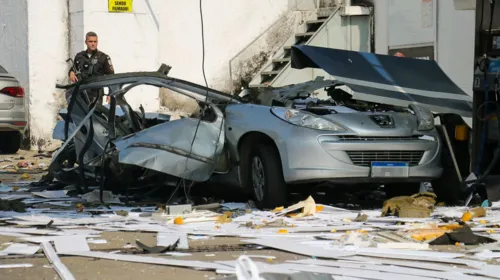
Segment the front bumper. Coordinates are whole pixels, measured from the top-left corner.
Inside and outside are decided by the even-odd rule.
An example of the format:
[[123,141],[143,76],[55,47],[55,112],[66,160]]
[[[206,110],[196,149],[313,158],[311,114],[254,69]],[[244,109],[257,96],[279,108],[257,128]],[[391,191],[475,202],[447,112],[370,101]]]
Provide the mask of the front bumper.
[[[441,158],[441,143],[435,130],[429,132],[423,137],[372,137],[321,135],[304,140],[304,137],[291,137],[286,142],[286,146],[279,147],[282,156],[284,176],[287,183],[298,183],[328,181],[342,183],[377,183],[400,182],[419,182],[431,180],[440,177],[442,173]],[[375,178],[371,177],[372,170],[371,161],[388,161],[409,162],[408,177],[391,177]],[[282,155],[285,151],[286,156]]]

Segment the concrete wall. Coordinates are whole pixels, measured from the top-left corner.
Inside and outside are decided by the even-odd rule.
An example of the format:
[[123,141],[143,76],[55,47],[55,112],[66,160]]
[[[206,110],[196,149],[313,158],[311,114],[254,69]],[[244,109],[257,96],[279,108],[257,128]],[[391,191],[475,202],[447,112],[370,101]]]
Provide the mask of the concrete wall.
[[[420,0],[407,0],[403,1],[391,0],[376,0],[375,5],[375,52],[381,54],[387,54],[390,48],[409,46],[417,46],[434,45],[435,59],[448,76],[468,94],[472,94],[475,24],[475,10],[456,10],[454,1]],[[427,10],[431,6],[433,11]]]
[[[133,13],[108,13],[108,1],[96,0],[72,0],[70,5],[71,19],[71,56],[74,57],[79,52],[85,49],[85,34],[90,31],[96,32],[100,38],[98,48],[110,56],[116,73],[135,71],[153,71],[159,68],[159,24],[158,24],[160,15],[164,9],[162,0],[133,0]],[[156,88],[143,86],[131,90],[126,96],[128,102],[136,109],[141,103],[147,111],[157,111],[159,107],[159,92]],[[148,1],[151,6],[149,10]]]
[[[205,41],[205,70],[209,85],[221,90],[230,91],[229,60],[245,47],[289,10],[289,0],[247,0],[243,1],[225,0],[211,0],[203,2],[203,10]],[[171,76],[197,83],[204,84],[201,65],[202,61],[201,27],[198,1],[191,0],[187,1],[165,0],[160,26],[161,34],[161,44],[160,60],[172,66]]]
[[32,145],[40,147],[49,144],[55,124],[58,110],[64,102],[61,92],[55,89],[55,83],[65,83],[67,72],[65,60],[68,54],[68,9],[66,0],[48,0],[44,1],[34,0],[28,0],[28,30],[29,62],[29,90],[28,94],[29,118]]
[[28,69],[28,25],[27,0],[0,0],[0,64],[8,71],[14,74],[20,81],[23,87],[28,88],[29,84]]
[[472,96],[473,74],[474,70],[475,28],[475,10],[455,10],[453,1],[438,1],[439,5],[438,10],[438,28],[437,51],[437,60],[439,65],[452,80],[463,90],[467,93]]

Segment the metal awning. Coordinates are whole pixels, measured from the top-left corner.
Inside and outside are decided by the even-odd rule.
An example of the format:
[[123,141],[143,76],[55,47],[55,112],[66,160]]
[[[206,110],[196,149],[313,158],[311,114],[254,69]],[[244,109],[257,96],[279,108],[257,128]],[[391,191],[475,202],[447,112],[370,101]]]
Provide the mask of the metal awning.
[[435,61],[406,58],[369,53],[301,45],[291,47],[291,62],[292,68],[300,69],[307,68],[317,68],[322,69],[332,76],[336,80],[343,83],[352,90],[354,99],[406,107],[413,103],[420,104],[437,113],[452,113],[467,117],[472,117],[472,98],[457,86],[444,72]]

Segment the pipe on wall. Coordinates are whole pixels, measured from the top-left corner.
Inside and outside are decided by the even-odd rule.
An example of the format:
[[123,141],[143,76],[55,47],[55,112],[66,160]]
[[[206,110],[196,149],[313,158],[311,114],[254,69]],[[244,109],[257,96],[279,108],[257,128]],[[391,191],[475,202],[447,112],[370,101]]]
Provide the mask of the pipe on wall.
[[146,3],[152,17],[154,21],[157,28],[158,31],[159,29],[159,22],[157,18],[153,8],[152,7],[150,0],[145,0]]
[[434,20],[433,24],[434,34],[434,60],[437,61],[438,61],[438,18],[439,20],[438,14],[438,10],[439,4],[437,0],[433,0],[433,16]]

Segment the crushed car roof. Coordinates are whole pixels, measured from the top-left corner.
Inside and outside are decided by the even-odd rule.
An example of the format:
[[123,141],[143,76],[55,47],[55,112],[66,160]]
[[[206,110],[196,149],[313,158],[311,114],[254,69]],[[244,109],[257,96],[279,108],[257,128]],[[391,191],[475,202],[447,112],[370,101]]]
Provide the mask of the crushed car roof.
[[331,75],[338,81],[343,83],[351,89],[355,99],[406,107],[410,104],[415,103],[421,104],[438,113],[451,113],[460,115],[464,117],[472,117],[472,98],[457,86],[444,72],[435,61],[406,58],[370,53],[301,45],[292,47],[291,66],[296,69],[311,68],[319,68]]
[[79,85],[81,89],[97,88],[114,84],[128,84],[141,81],[148,81],[160,87],[168,85],[180,89],[193,92],[204,95],[208,92],[209,98],[232,103],[237,103],[241,102],[240,98],[236,95],[227,94],[220,91],[187,81],[171,77],[156,71],[146,72],[132,72],[113,74],[101,76],[91,77],[73,85]]

